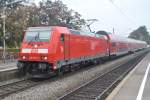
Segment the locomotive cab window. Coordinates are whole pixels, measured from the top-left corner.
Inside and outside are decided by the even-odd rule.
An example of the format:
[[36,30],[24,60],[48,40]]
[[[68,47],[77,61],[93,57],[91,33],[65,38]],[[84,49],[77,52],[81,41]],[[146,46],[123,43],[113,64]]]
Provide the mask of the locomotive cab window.
[[27,31],[25,35],[25,41],[28,42],[48,42],[50,38],[51,34],[51,31],[49,30],[36,30],[32,31]]

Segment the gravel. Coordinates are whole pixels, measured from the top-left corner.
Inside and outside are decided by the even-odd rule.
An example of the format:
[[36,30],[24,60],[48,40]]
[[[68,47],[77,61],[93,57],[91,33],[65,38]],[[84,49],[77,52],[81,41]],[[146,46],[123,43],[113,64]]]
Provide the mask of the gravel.
[[130,59],[128,58],[133,56],[131,55],[132,56],[127,56],[105,64],[96,66],[96,67],[91,68],[74,74],[70,76],[64,77],[61,78],[55,81],[49,82],[47,82],[43,84],[36,86],[21,92],[12,94],[7,97],[6,97],[2,100],[54,100],[72,90],[76,88],[86,82],[90,80],[101,73],[105,72],[106,71],[111,67],[115,65],[120,63],[122,61],[126,59]]

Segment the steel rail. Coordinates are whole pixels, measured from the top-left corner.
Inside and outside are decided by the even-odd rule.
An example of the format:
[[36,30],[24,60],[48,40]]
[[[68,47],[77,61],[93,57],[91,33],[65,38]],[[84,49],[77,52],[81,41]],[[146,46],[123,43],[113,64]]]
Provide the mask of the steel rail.
[[103,100],[106,95],[108,95],[108,91],[112,90],[111,88],[115,86],[116,84],[117,83],[130,71],[139,63],[146,54],[147,53],[143,53],[139,55],[131,59],[130,59],[122,64],[120,65],[119,65],[110,71],[107,72],[99,76],[94,79],[93,79],[79,87],[72,91],[68,93],[57,99],[58,100],[97,100],[97,99],[101,100],[101,99]]

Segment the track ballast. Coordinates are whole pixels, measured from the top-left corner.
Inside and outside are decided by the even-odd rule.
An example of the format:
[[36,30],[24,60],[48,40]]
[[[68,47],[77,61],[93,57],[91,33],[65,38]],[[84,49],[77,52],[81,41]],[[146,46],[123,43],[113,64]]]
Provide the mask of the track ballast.
[[146,54],[145,52],[142,56],[140,55],[139,55],[133,59],[132,59],[128,61],[123,64],[122,64],[110,71],[105,73],[102,75],[86,83],[78,88],[63,96],[58,99],[59,100],[97,100],[97,99],[101,100],[101,99],[103,100],[109,93],[110,92],[112,91],[112,87],[113,89],[117,83],[118,84],[121,79],[130,71],[134,68],[145,55]]

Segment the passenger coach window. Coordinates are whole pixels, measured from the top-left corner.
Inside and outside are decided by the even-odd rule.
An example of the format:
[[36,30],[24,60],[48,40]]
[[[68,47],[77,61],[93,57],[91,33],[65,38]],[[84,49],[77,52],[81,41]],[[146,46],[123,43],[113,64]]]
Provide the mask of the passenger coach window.
[[116,45],[115,41],[114,43],[113,41],[112,46],[115,47]]

